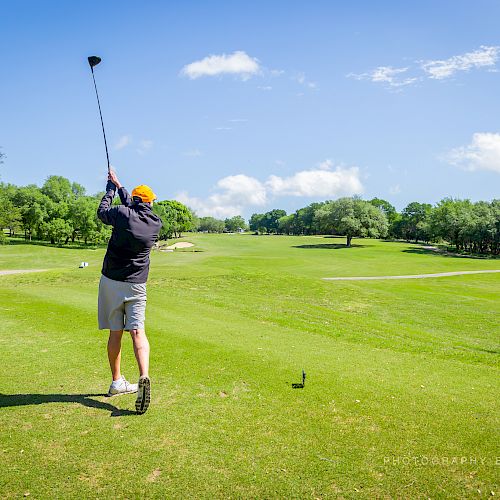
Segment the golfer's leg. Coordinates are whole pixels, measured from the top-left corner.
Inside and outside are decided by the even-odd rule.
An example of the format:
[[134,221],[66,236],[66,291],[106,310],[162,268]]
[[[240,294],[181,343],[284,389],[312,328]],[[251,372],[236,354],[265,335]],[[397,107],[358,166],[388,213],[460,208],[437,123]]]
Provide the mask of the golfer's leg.
[[141,378],[143,376],[149,377],[149,358],[150,348],[148,340],[144,329],[131,329],[130,332],[132,338],[135,356],[138,364],[140,374]]
[[107,348],[108,353],[108,357],[111,370],[113,381],[115,381],[121,378],[121,342],[122,338],[123,330],[110,330]]

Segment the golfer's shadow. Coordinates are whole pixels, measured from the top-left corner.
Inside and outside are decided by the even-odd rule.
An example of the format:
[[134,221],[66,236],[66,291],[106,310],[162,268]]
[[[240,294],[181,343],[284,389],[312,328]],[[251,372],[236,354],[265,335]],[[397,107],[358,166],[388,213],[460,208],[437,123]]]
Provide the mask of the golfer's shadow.
[[0,408],[20,406],[35,405],[51,403],[77,403],[87,407],[101,409],[110,412],[110,416],[115,417],[119,416],[136,415],[135,411],[124,409],[120,409],[110,403],[102,402],[91,398],[105,396],[105,394],[15,394],[9,395],[0,393]]

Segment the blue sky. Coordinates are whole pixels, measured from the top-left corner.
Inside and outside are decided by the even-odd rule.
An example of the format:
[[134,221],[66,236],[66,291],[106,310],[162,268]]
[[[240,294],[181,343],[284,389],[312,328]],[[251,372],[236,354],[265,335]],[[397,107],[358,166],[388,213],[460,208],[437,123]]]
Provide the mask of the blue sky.
[[143,183],[150,184],[161,199],[179,198],[202,215],[229,216],[282,208],[290,212],[309,203],[354,194],[383,197],[400,209],[413,200],[435,203],[446,196],[488,200],[500,196],[500,29],[500,4],[497,0],[393,2],[280,1],[228,2],[107,1],[93,2],[1,0],[0,146],[7,157],[0,169],[1,181],[19,184],[42,183],[49,174],[62,175],[85,185],[90,193],[102,190],[105,177],[105,155],[87,55],[100,55],[104,61],[95,69],[112,161],[123,183],[130,187]]

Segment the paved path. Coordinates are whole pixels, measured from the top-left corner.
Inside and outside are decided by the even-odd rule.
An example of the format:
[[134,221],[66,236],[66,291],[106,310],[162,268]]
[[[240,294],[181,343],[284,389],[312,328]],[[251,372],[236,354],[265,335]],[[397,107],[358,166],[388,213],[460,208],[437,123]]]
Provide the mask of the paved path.
[[0,270],[0,276],[2,275],[6,275],[17,274],[26,273],[39,272],[46,271],[46,269],[31,269],[27,270]]
[[428,274],[409,275],[391,276],[379,276],[357,277],[342,277],[322,278],[323,280],[334,281],[346,281],[369,280],[375,280],[398,279],[409,279],[428,278],[441,277],[463,275],[472,274],[495,273],[499,273],[500,270],[479,270],[475,271],[466,271],[448,272]]

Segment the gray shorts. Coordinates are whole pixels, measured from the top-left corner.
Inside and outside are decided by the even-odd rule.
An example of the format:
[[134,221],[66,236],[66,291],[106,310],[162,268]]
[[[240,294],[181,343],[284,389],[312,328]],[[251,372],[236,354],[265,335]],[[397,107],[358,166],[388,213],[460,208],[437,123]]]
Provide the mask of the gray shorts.
[[99,329],[122,330],[144,329],[146,304],[146,283],[131,283],[112,280],[103,275],[100,278],[98,301],[98,317]]

